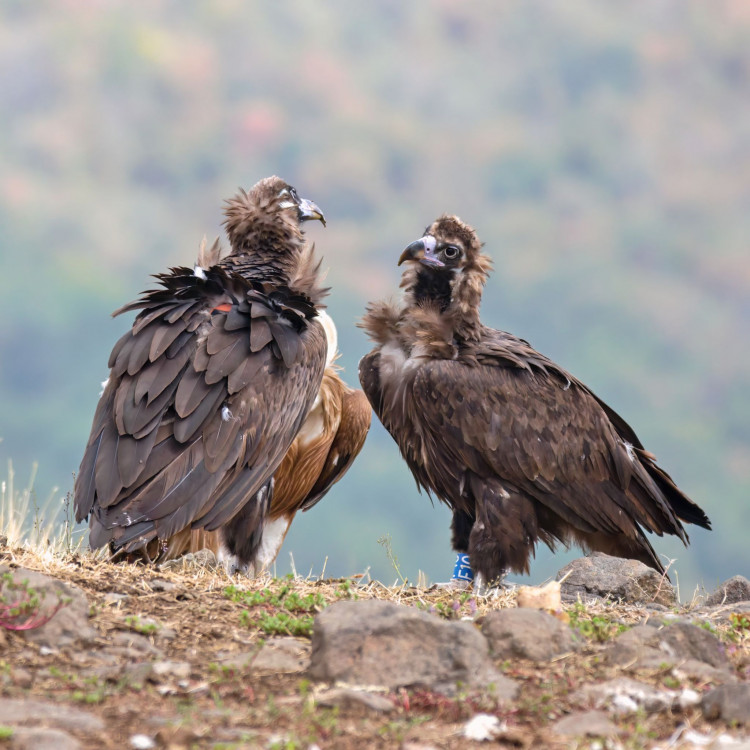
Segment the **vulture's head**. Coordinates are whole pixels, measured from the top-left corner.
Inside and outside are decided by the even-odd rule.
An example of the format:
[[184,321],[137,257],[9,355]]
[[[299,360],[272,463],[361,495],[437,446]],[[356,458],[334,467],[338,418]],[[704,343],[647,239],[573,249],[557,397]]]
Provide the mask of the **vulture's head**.
[[436,220],[425,230],[424,235],[407,246],[399,259],[399,265],[408,264],[403,275],[401,285],[416,303],[432,302],[438,305],[441,310],[454,312],[462,316],[477,315],[483,288],[491,267],[490,258],[481,252],[482,245],[474,229],[455,216],[443,215]]
[[247,192],[241,189],[236,195],[225,202],[225,226],[234,252],[252,250],[255,246],[278,242],[300,241],[302,236],[301,223],[315,218],[325,225],[324,215],[315,203],[298,195],[296,189],[276,175],[260,180]]

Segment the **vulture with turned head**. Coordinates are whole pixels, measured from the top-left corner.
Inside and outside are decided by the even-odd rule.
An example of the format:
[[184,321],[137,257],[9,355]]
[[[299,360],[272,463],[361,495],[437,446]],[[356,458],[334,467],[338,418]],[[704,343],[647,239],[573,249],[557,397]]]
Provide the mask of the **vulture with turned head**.
[[676,534],[686,545],[688,538],[681,521],[711,528],[706,514],[677,487],[650,452],[646,451],[630,426],[581,382],[518,337],[483,325],[478,314],[482,293],[491,265],[474,230],[455,216],[442,215],[402,253],[398,264],[407,264],[402,277],[402,303],[371,303],[361,324],[377,346],[360,361],[359,378],[374,411],[396,442],[419,486],[435,495],[452,509],[452,544],[458,553],[468,553],[472,568],[483,581],[500,580],[508,571],[526,572],[538,540],[548,545],[578,543],[583,549],[641,561],[662,573],[664,569],[644,532]]
[[299,197],[294,188],[276,176],[261,180],[248,193],[242,190],[225,204],[225,226],[232,250],[220,260],[217,248],[207,254],[217,262],[177,268],[156,276],[160,284],[114,314],[140,310],[131,328],[115,345],[109,360],[110,374],[95,412],[92,429],[75,484],[74,501],[77,521],[89,517],[91,546],[133,552],[156,540],[166,540],[187,528],[219,533],[229,567],[254,570],[262,557],[269,512],[273,504],[274,476],[318,397],[326,365],[328,341],[319,317],[321,300],[328,291],[321,287],[320,266],[300,227],[305,220],[325,220],[315,203]]

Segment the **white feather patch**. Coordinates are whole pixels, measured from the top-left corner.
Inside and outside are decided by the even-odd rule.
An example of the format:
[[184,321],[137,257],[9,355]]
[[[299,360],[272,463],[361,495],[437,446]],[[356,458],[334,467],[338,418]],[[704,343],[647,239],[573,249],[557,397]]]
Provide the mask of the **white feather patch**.
[[194,276],[205,281],[207,278],[205,271],[201,266],[195,264],[194,269]]
[[274,562],[277,556],[287,531],[291,523],[292,518],[283,516],[274,520],[267,520],[264,526],[260,545],[255,557],[254,566],[257,571],[266,568]]
[[635,462],[635,454],[634,449],[632,444],[626,441],[623,441],[628,457],[631,462]]

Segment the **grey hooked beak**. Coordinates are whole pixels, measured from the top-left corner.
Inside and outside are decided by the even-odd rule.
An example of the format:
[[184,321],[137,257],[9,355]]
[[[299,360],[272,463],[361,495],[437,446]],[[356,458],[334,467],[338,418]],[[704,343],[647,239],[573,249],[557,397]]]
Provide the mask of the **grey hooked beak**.
[[398,262],[399,267],[404,261],[417,261],[429,267],[440,268],[446,265],[435,256],[436,242],[435,238],[429,235],[426,235],[407,246],[401,255]]
[[305,199],[301,199],[298,206],[299,216],[300,222],[313,219],[320,220],[324,227],[326,225],[325,217],[322,212],[316,204],[309,200]]

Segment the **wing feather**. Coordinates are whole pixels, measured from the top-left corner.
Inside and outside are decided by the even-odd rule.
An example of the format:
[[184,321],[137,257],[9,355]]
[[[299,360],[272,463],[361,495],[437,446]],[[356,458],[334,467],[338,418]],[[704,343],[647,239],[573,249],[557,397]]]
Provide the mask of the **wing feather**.
[[[441,487],[453,480],[449,469],[440,466],[464,465],[479,476],[494,476],[534,498],[581,530],[595,529],[612,532],[623,529],[623,509],[638,523],[652,531],[669,522],[670,514],[658,491],[646,507],[643,501],[653,488],[639,497],[630,492],[630,476],[622,465],[618,473],[615,464],[624,460],[619,453],[621,442],[596,400],[574,381],[563,381],[551,374],[514,367],[481,365],[476,367],[449,360],[434,360],[420,367],[413,386],[416,411],[427,428],[435,457],[434,480]],[[452,426],[461,439],[442,440]],[[631,474],[637,467],[631,462]]]

